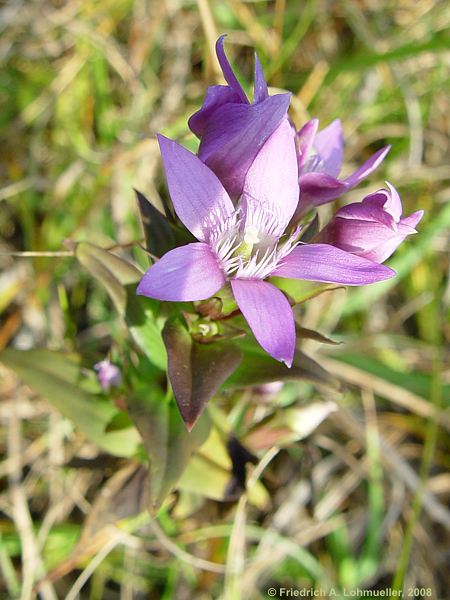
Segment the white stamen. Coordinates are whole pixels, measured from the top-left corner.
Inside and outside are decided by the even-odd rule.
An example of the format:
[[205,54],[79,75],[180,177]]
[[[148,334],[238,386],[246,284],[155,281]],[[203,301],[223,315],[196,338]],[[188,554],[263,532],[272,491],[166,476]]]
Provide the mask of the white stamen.
[[204,230],[208,232],[207,238],[220,263],[225,274],[229,277],[264,279],[273,271],[283,258],[285,258],[298,243],[299,228],[285,241],[280,243],[279,239],[281,234],[280,225],[284,220],[275,211],[269,210],[253,199],[246,198],[245,206],[240,205],[233,214],[224,220],[217,214],[212,214],[204,224]]
[[301,169],[302,174],[306,173],[315,172],[325,172],[325,166],[323,161],[318,154],[312,152],[308,158]]

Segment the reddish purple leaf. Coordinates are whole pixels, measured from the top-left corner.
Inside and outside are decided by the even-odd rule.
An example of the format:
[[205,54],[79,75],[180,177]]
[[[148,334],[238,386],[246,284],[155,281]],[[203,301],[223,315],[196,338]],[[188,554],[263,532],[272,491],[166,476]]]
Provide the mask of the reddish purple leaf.
[[167,321],[163,331],[163,338],[168,354],[168,373],[181,416],[190,432],[204,409],[207,402],[237,367],[241,361],[241,352],[232,342],[216,342],[209,344],[200,344],[194,341],[180,318],[175,318]]

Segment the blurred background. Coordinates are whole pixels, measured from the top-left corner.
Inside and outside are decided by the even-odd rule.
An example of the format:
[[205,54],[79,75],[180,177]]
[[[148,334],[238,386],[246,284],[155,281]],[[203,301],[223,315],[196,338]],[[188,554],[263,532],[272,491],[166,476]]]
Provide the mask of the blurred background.
[[[247,390],[219,401],[233,424],[243,419],[242,440],[256,452],[266,450],[267,465],[259,463],[265,490],[255,501],[221,502],[222,482],[206,465],[196,475],[209,491],[195,494],[195,484],[168,503],[153,527],[127,509],[125,530],[116,528],[125,500],[110,481],[129,467],[86,443],[64,418],[13,373],[1,365],[0,442],[0,597],[35,598],[30,572],[54,574],[41,588],[42,598],[130,599],[151,598],[266,598],[268,588],[320,589],[321,585],[342,589],[412,589],[415,597],[445,598],[448,588],[450,474],[449,470],[450,386],[449,327],[450,150],[450,107],[448,94],[450,5],[444,1],[331,0],[126,0],[8,1],[0,7],[0,102],[0,348],[45,348],[103,355],[123,333],[106,294],[68,253],[67,240],[88,240],[104,247],[130,247],[136,261],[143,261],[137,244],[142,238],[133,186],[158,203],[165,192],[155,134],[160,131],[195,150],[196,144],[186,120],[201,105],[206,86],[221,80],[213,44],[220,33],[227,33],[226,50],[246,89],[252,84],[253,49],[257,50],[271,88],[293,91],[291,117],[298,127],[314,116],[325,126],[338,116],[344,125],[346,173],[388,142],[393,148],[381,168],[338,203],[360,200],[388,180],[398,187],[406,214],[425,209],[418,235],[408,239],[389,262],[399,276],[382,284],[321,295],[302,309],[303,325],[343,343],[336,347],[307,339],[306,350],[341,381],[344,391],[338,395],[303,382],[286,384],[283,389]],[[293,441],[285,445],[268,431],[252,427],[288,406],[297,422]],[[71,554],[82,529],[87,539],[83,556]],[[100,504],[108,492],[118,500],[113,507]],[[92,528],[92,521],[108,512],[107,524]]]

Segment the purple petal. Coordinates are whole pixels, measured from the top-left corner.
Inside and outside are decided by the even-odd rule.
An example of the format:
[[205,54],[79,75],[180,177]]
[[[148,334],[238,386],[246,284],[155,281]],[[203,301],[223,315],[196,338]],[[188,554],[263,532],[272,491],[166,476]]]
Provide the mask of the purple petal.
[[319,123],[319,119],[312,119],[305,124],[298,132],[298,144],[299,152],[298,161],[299,173],[301,170],[309,156],[311,148],[313,147],[314,140],[316,135]]
[[349,187],[349,189],[356,186],[357,184],[365,178],[377,168],[385,158],[391,147],[392,146],[388,145],[375,153],[360,167],[353,173],[344,180]]
[[268,354],[277,360],[283,362],[289,367],[291,367],[295,351],[295,323],[293,313],[288,301],[281,291],[273,285],[267,282],[259,280],[245,280],[233,279],[231,283],[236,302],[254,334],[258,342]]
[[405,217],[400,220],[399,227],[406,226],[414,230],[415,233],[415,228],[422,218],[424,214],[424,210],[419,210],[406,217]]
[[144,274],[137,288],[137,294],[164,301],[195,301],[209,298],[225,284],[225,278],[217,259],[208,245],[204,243],[193,243],[173,249],[159,260]]
[[199,149],[198,156],[204,162],[215,172],[228,192],[233,196],[241,194],[246,173],[262,146],[286,116],[290,99],[290,94],[278,94],[270,97],[263,101],[253,105],[239,104],[226,104],[218,108],[214,116],[205,131]]
[[247,203],[256,202],[260,208],[277,219],[277,229],[272,231],[276,235],[282,235],[297,206],[299,194],[298,171],[295,141],[295,132],[286,118],[270,137],[261,149],[247,172],[243,190],[243,207]]
[[228,86],[217,85],[215,86],[211,86],[207,89],[206,96],[201,109],[192,115],[188,121],[188,125],[192,132],[200,138],[203,134],[210,120],[213,116],[216,110],[221,106],[228,103],[240,103],[241,101],[239,97],[233,89]]
[[387,194],[387,200],[384,205],[384,209],[390,214],[391,214],[395,221],[399,223],[403,210],[403,209],[400,197],[395,187],[388,182],[385,182],[389,188],[389,192]]
[[217,177],[199,158],[177,143],[161,135],[157,135],[160,147],[170,195],[177,215],[186,227],[201,241],[208,239],[208,225],[211,214],[219,215],[224,219],[233,213],[234,207],[226,191]]
[[386,235],[386,230],[382,231],[380,226],[377,231],[376,227],[366,228],[361,228],[361,232],[358,236],[358,230],[355,226],[355,222],[352,222],[351,237],[353,243],[358,243],[358,237],[363,250],[358,252],[358,256],[363,256],[373,261],[381,263],[388,259],[405,239],[409,235],[417,233],[415,227],[423,215],[423,211],[417,211],[411,215],[400,220],[396,228],[395,233],[389,232]]
[[364,258],[359,257],[327,244],[312,244],[297,246],[270,275],[275,276],[348,285],[364,285],[387,279],[395,275],[394,271],[386,266],[380,265]]
[[393,236],[385,239],[383,243],[376,245],[371,249],[366,247],[363,252],[357,254],[370,260],[381,264],[390,257],[404,240],[409,233],[415,233],[415,231],[409,231],[409,230],[403,234],[399,232]]
[[122,377],[119,368],[115,365],[108,360],[110,359],[105,359],[93,365],[97,373],[98,380],[103,390],[108,391],[114,387],[118,387],[121,383]]
[[242,103],[248,104],[249,102],[243,89],[236,77],[226,56],[224,49],[224,41],[225,35],[221,35],[218,39],[216,43],[216,51],[217,57],[223,73],[225,79],[228,84],[235,92],[239,97]]
[[349,189],[347,184],[339,180],[324,173],[314,173],[306,173],[300,176],[300,207],[318,206],[336,199]]
[[401,242],[407,234],[415,230],[410,230],[404,235],[399,233],[397,225],[393,227],[374,220],[344,219],[338,216],[319,234],[318,239],[322,242],[329,243],[341,249],[380,264],[389,257]]
[[343,158],[343,138],[341,120],[337,119],[320,132],[316,134],[314,141],[314,148],[320,157],[323,163],[323,171],[330,176],[335,177],[339,175],[342,166]]
[[405,226],[404,228],[400,226],[395,233],[383,231],[383,227],[375,225],[368,230],[367,227],[358,232],[357,223],[353,223],[352,234],[356,237],[352,241],[352,245],[358,243],[358,237],[362,246],[361,251],[354,247],[348,250],[360,256],[381,264],[391,256],[398,247],[405,239],[408,235],[416,233],[415,230]]
[[268,89],[267,84],[263,70],[262,66],[255,51],[254,60],[254,103],[258,103],[263,101],[269,97]]
[[337,211],[335,218],[352,220],[356,220],[379,223],[395,231],[397,228],[397,224],[392,215],[384,210],[384,205],[387,200],[387,194],[377,193],[366,196],[362,202],[348,204]]

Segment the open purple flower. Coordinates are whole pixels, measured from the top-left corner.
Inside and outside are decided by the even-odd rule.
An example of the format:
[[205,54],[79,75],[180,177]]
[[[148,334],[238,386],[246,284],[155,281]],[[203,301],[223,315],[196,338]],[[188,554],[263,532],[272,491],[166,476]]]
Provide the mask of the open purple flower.
[[275,131],[261,149],[246,175],[241,200],[235,208],[226,190],[215,174],[196,156],[172,140],[158,136],[170,194],[178,217],[199,241],[176,248],[166,254],[145,273],[137,289],[138,294],[165,301],[196,301],[209,298],[229,282],[238,305],[260,345],[274,358],[291,367],[295,350],[295,324],[292,309],[287,299],[279,289],[264,279],[274,276],[351,285],[364,285],[389,278],[396,274],[390,269],[327,244],[301,244],[297,241],[298,231],[288,236],[282,235],[297,206],[299,190],[297,161],[293,129],[286,120]]
[[415,228],[423,216],[423,210],[417,211],[407,217],[402,218],[402,204],[398,192],[394,187],[387,183],[388,189],[381,189],[365,197],[362,202],[349,204],[338,210],[331,221],[320,233],[317,237],[319,241],[331,244],[346,251],[379,263],[385,262],[408,235],[416,233]]
[[269,97],[267,86],[259,59],[255,53],[254,100],[251,104],[235,75],[224,52],[224,36],[220,36],[216,44],[216,51],[227,85],[215,85],[208,88],[203,105],[189,120],[189,127],[201,141],[197,155],[218,176],[228,193],[233,197],[241,194],[246,173],[262,146],[287,115],[290,99],[290,93],[280,94]]
[[360,167],[343,181],[338,178],[343,162],[343,137],[341,124],[338,118],[321,131],[317,132],[319,123],[318,119],[312,119],[303,126],[298,133],[298,155],[299,177],[301,192],[298,214],[303,214],[313,206],[318,206],[336,199],[355,186],[380,165],[389,151],[390,146],[386,146],[375,153]]

